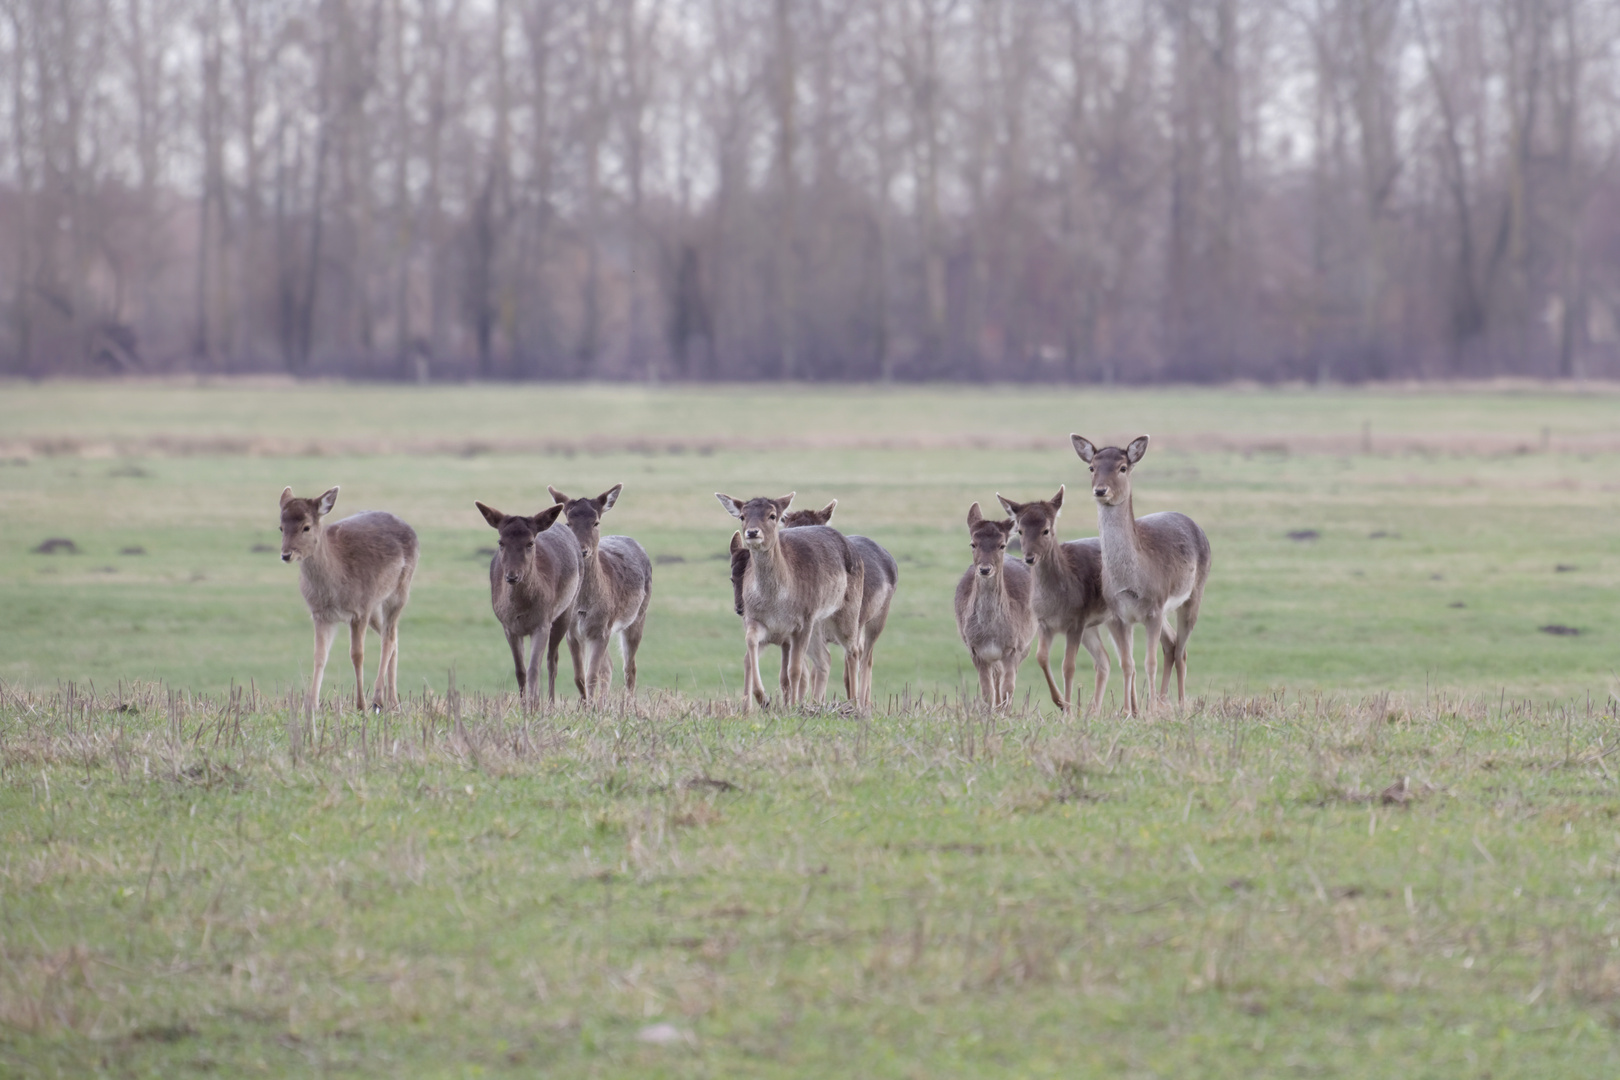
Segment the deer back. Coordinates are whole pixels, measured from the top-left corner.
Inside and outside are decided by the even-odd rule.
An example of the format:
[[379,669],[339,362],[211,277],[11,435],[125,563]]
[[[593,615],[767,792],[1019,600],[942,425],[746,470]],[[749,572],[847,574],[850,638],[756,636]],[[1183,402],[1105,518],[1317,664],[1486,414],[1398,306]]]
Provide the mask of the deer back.
[[300,561],[300,588],[313,615],[325,621],[346,621],[369,614],[385,599],[408,585],[418,559],[418,540],[413,528],[394,515],[383,511],[363,511],[323,527],[315,554]]

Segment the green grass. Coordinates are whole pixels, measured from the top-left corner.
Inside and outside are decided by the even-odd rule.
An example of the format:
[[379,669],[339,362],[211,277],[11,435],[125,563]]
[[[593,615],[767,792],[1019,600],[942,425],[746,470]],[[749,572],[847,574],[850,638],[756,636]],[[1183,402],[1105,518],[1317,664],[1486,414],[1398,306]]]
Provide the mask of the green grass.
[[[1620,1054],[1620,786],[1616,785],[1620,467],[1612,393],[1480,388],[1450,392],[443,388],[8,384],[0,403],[0,1074],[890,1076],[1561,1076],[1614,1075]],[[1016,710],[989,721],[959,698],[972,673],[951,618],[951,588],[967,563],[966,506],[1071,489],[1065,537],[1096,530],[1068,430],[1156,436],[1137,479],[1139,513],[1179,508],[1206,527],[1216,560],[1192,649],[1189,709],[1141,721],[1056,717],[1029,662]],[[900,561],[901,587],[877,656],[874,716],[737,713],[741,641],[724,555],[733,525],[711,495],[793,491],[809,506],[839,498],[837,525],[879,539]],[[660,558],[635,708],[522,716],[487,590],[488,530],[471,501],[532,512],[549,484],[586,493],[625,483],[609,522]],[[344,485],[338,511],[391,508],[420,532],[422,562],[401,629],[403,712],[377,718],[329,711],[313,745],[286,708],[308,677],[311,633],[293,569],[276,560],[276,494]],[[351,689],[341,643],[328,670],[329,703]],[[73,538],[79,555],[33,553],[51,536]],[[641,1038],[667,1023],[673,1044]]]
[[1620,1069],[1620,922],[1612,713],[1424,697],[1223,699],[1157,722],[1059,721],[1027,711],[989,720],[954,703],[918,703],[864,720],[831,716],[760,717],[661,695],[634,712],[523,718],[506,698],[415,699],[402,715],[328,720],[318,746],[293,739],[285,708],[267,700],[199,701],[143,688],[124,697],[9,695],[0,712],[0,819],[7,856],[0,870],[0,1069],[18,1076],[248,1074],[639,1076],[1598,1076]]

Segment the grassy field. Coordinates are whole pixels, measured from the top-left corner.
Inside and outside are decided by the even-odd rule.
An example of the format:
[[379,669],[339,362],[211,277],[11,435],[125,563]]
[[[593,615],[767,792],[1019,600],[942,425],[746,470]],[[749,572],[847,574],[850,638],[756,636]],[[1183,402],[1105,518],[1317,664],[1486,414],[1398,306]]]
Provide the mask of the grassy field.
[[[548,483],[573,493],[627,485],[606,525],[638,537],[659,562],[641,669],[645,685],[709,697],[740,686],[740,625],[731,610],[725,551],[733,524],[711,495],[798,492],[802,506],[839,498],[838,525],[881,541],[898,557],[903,580],[875,667],[878,696],[952,689],[972,673],[950,617],[953,580],[968,563],[964,515],[971,501],[1048,496],[1066,482],[1076,495],[1061,524],[1067,538],[1094,534],[1096,518],[1067,431],[1162,432],[1137,477],[1138,513],[1174,508],[1192,514],[1210,534],[1216,562],[1193,648],[1191,683],[1197,694],[1293,689],[1424,690],[1602,699],[1615,685],[1620,569],[1620,446],[1601,448],[1620,399],[1596,394],[1367,394],[932,390],[903,393],[657,392],[595,388],[380,390],[334,387],[265,390],[8,386],[0,401],[10,454],[0,473],[0,679],[26,687],[141,679],[217,694],[236,682],[274,692],[308,678],[310,632],[292,568],[278,563],[275,498],[285,484],[304,494],[342,484],[338,512],[387,507],[411,522],[422,536],[421,568],[402,626],[402,687],[445,691],[452,668],[462,688],[492,692],[511,686],[508,655],[488,603],[487,554],[494,536],[471,505],[475,497],[512,512],[539,509]],[[301,443],[347,429],[348,446],[281,454],[251,450],[260,435]],[[1438,441],[1363,453],[1361,424]],[[174,448],[228,431],[248,450],[179,453]],[[827,415],[813,445],[762,448],[736,439],[795,438]],[[590,441],[598,417],[605,432],[646,439],[646,445]],[[36,554],[49,537],[73,539],[80,554]],[[515,451],[521,418],[530,418],[537,447]],[[1552,624],[1581,631],[1564,637],[1539,631]]]
[[[0,396],[0,1075],[1087,1076],[1588,1076],[1620,1067],[1620,785],[1616,785],[1620,449],[1613,389],[1501,387],[1371,392],[520,388],[4,384]],[[1110,439],[1154,433],[1136,482],[1138,512],[1183,509],[1210,533],[1216,561],[1192,650],[1189,709],[1140,721],[1059,717],[1039,693],[991,720],[959,696],[972,673],[950,617],[951,587],[966,564],[966,506],[1071,489],[1066,538],[1096,531],[1069,430]],[[901,588],[877,655],[875,715],[737,713],[741,643],[723,556],[733,525],[711,495],[793,491],[808,506],[839,498],[838,526],[879,539],[900,560]],[[637,706],[521,716],[487,590],[489,531],[471,501],[532,512],[548,485],[588,493],[626,484],[608,524],[639,538],[657,561]],[[311,494],[337,482],[342,511],[394,509],[422,535],[422,565],[402,626],[401,713],[373,718],[332,710],[313,743],[287,706],[309,672],[310,629],[292,568],[278,562],[275,499],[283,484]],[[334,705],[350,689],[340,644],[326,682]],[[50,537],[72,539],[77,554],[35,552]]]

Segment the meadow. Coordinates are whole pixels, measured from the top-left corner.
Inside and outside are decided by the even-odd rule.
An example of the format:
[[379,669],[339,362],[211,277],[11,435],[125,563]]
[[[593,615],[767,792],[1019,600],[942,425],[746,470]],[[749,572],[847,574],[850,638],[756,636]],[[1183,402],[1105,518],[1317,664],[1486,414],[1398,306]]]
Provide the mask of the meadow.
[[[0,1070],[11,1074],[790,1075],[1429,1076],[1601,1075],[1620,1064],[1620,825],[1615,769],[1620,432],[1611,388],[1473,387],[1439,391],[914,389],[833,390],[6,384],[0,399]],[[1027,661],[1014,710],[989,718],[961,694],[972,673],[950,617],[950,588],[967,563],[966,506],[1069,489],[1064,537],[1094,534],[1095,516],[1068,431],[1111,440],[1154,434],[1137,480],[1137,512],[1180,508],[1206,527],[1216,560],[1192,650],[1188,707],[1140,720],[1057,716]],[[901,588],[877,655],[874,714],[738,712],[741,642],[723,557],[733,524],[711,495],[796,491],[804,506],[839,498],[837,525],[879,539],[900,560]],[[487,596],[488,530],[471,500],[515,511],[541,507],[546,485],[588,493],[626,484],[607,524],[640,538],[657,562],[637,703],[523,715]],[[309,625],[291,568],[277,561],[274,499],[284,484],[310,494],[340,482],[339,511],[392,508],[422,535],[421,570],[401,629],[403,710],[377,718],[340,709],[349,684],[340,645],[327,675],[329,710],[314,738],[291,706],[309,669]],[[54,536],[78,551],[35,551]]]

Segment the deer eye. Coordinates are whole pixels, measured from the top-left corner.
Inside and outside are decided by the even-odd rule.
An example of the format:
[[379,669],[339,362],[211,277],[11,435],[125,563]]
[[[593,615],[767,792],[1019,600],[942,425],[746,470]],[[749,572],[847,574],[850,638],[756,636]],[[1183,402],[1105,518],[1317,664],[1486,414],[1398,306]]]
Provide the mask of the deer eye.
[[307,524],[303,526],[302,531],[307,532],[311,530],[311,526]]
[[1050,534],[1050,530],[1050,528],[1043,529],[1042,534],[1044,536]]

